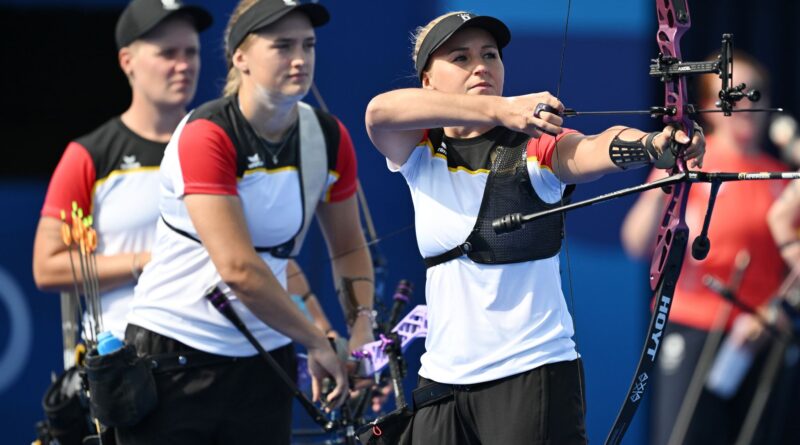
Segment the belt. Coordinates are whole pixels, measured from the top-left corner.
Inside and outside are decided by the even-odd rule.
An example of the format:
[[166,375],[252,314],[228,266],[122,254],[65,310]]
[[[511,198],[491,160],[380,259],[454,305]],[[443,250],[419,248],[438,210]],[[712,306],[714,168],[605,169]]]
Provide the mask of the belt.
[[452,396],[457,392],[472,392],[495,384],[510,379],[515,378],[518,374],[491,381],[464,385],[458,384],[448,384],[431,381],[413,390],[412,395],[414,403],[414,408],[417,410],[423,407],[434,404],[447,399]]
[[249,357],[233,357],[221,356],[194,350],[196,351],[184,351],[151,355],[145,356],[144,359],[150,366],[154,373],[161,373],[182,371],[189,369],[233,363]]
[[436,382],[432,382],[413,390],[412,395],[415,410],[418,410],[424,407],[438,403],[454,396],[454,393],[456,389],[455,385],[450,385]]

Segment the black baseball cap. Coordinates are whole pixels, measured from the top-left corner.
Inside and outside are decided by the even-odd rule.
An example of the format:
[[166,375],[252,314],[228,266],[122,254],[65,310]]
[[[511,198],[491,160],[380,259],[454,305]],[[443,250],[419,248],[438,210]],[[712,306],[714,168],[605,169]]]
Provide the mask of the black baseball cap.
[[290,0],[260,0],[243,13],[232,27],[226,43],[226,53],[229,60],[233,53],[249,34],[276,22],[289,13],[296,10],[302,12],[307,15],[313,27],[318,27],[327,23],[330,18],[328,10],[323,6],[315,1],[309,2]]
[[180,0],[134,0],[124,9],[117,22],[115,36],[118,49],[127,46],[153,29],[167,18],[179,13],[191,19],[198,32],[202,31],[210,26],[213,20],[211,14],[201,7],[183,5]]
[[422,72],[426,69],[430,56],[454,34],[461,29],[472,27],[480,28],[490,33],[494,37],[502,58],[502,50],[511,40],[510,30],[503,22],[493,17],[476,15],[471,13],[456,13],[441,20],[429,30],[423,41],[417,54],[416,63],[416,69],[419,79],[422,80]]

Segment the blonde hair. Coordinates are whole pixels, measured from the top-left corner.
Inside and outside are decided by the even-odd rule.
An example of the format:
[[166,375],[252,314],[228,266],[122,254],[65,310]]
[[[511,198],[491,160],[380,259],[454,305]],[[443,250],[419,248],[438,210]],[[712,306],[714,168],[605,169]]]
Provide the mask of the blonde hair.
[[[229,69],[226,77],[226,81],[222,92],[223,96],[228,97],[237,94],[242,82],[241,74],[237,68],[233,64],[231,59],[234,53],[237,48],[231,48],[231,54],[226,54]],[[244,13],[256,4],[260,0],[241,0],[232,12],[224,33],[224,46],[227,50],[229,42],[231,31],[236,23]],[[254,34],[248,34],[238,47],[246,51],[254,39]]]
[[423,41],[433,27],[443,20],[453,15],[469,13],[466,11],[454,11],[456,12],[451,12],[438,16],[425,25],[416,28],[411,37],[413,44],[412,61],[416,64],[419,51]]

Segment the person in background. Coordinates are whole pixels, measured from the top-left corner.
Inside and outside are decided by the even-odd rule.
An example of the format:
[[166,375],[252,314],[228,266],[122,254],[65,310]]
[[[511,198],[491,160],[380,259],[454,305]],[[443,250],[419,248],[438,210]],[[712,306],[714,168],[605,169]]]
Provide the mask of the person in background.
[[51,178],[35,237],[33,252],[33,275],[37,286],[44,291],[71,291],[74,287],[70,256],[78,268],[78,255],[73,249],[71,254],[61,238],[61,211],[70,214],[73,202],[87,214],[92,214],[98,236],[97,259],[97,276],[99,280],[104,327],[119,339],[123,338],[134,287],[144,267],[149,261],[159,215],[158,203],[159,167],[166,145],[195,94],[200,67],[198,33],[212,25],[212,16],[202,8],[152,0],[133,0],[125,9],[117,21],[116,36],[119,64],[130,84],[131,102],[127,110],[112,118],[92,132],[69,143]]
[[[705,341],[721,311],[726,311],[727,302],[703,284],[703,276],[710,275],[726,282],[731,278],[738,252],[748,252],[750,260],[736,293],[749,306],[763,309],[782,281],[785,273],[781,252],[773,238],[764,216],[786,184],[778,181],[725,182],[719,191],[709,231],[712,246],[707,258],[701,262],[687,255],[674,296],[669,323],[662,341],[662,349],[654,380],[651,438],[652,445],[667,444]],[[764,113],[735,113],[727,118],[721,113],[703,114],[708,134],[704,166],[710,171],[785,171],[787,167],[763,151],[761,145],[768,116]],[[684,443],[689,444],[729,444],[734,442],[750,403],[758,372],[750,372],[734,395],[726,398],[706,389],[701,394]],[[623,244],[630,256],[649,260],[664,205],[664,195],[659,189],[642,193],[625,219],[621,232]],[[769,78],[761,64],[745,53],[738,51],[734,54],[733,80],[763,92],[759,106],[769,101]],[[723,327],[734,342],[742,347],[758,344],[763,336],[762,329],[753,316],[734,307]],[[707,206],[710,184],[696,184],[691,188],[685,216],[692,234],[700,233]],[[713,108],[717,99],[718,76],[706,75],[699,79],[700,108]],[[662,178],[667,173],[653,170],[650,179]],[[754,106],[748,101],[740,101],[736,107],[745,109]],[[757,370],[759,361],[752,367]]]
[[328,338],[335,338],[339,336],[338,332],[334,329],[324,312],[318,300],[316,295],[312,290],[305,274],[298,264],[294,259],[290,259],[287,266],[287,290],[293,300],[303,311],[314,325],[324,333]]

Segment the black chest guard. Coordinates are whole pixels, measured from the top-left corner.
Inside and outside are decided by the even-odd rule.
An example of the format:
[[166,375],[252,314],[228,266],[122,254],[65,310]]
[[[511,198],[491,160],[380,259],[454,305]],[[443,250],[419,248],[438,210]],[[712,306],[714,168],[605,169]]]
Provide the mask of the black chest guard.
[[[510,233],[496,234],[492,227],[493,220],[515,212],[526,214],[538,212],[554,208],[561,203],[548,204],[541,199],[533,188],[527,169],[527,152],[526,147],[529,136],[505,130],[491,148],[495,154],[487,180],[478,216],[474,227],[464,243],[442,254],[424,259],[426,266],[431,267],[465,255],[473,261],[482,264],[508,264],[550,258],[560,251],[563,234],[562,214],[555,214],[526,223],[521,229]],[[572,192],[575,185],[569,185],[566,191],[566,199]],[[440,144],[431,133],[431,140],[436,148]],[[451,155],[448,149],[448,163]]]

